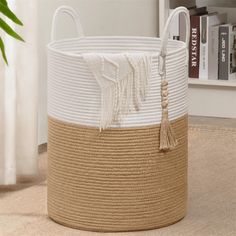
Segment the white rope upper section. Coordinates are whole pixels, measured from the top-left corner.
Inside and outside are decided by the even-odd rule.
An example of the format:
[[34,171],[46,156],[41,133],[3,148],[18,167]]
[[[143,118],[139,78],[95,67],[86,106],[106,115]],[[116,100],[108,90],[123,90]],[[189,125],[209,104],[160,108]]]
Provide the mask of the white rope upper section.
[[[163,121],[171,121],[180,117],[187,113],[187,85],[188,63],[189,17],[187,8],[180,7],[173,11],[167,21],[164,32],[161,38],[141,37],[108,36],[90,37],[84,36],[78,13],[68,6],[61,6],[55,13],[52,28],[52,41],[48,46],[48,114],[53,117],[65,122],[96,127],[106,127],[111,123],[111,127],[141,127],[147,125],[159,124]],[[102,93],[103,97],[106,97],[101,104],[101,89],[84,59],[83,55],[88,53],[117,54],[121,54],[127,52],[131,54],[140,53],[147,53],[152,54],[152,59],[151,74],[148,79],[148,94],[145,85],[145,77],[139,75],[130,62],[126,64],[131,72],[130,79],[128,75],[120,75],[116,82],[104,79],[99,81],[109,85],[107,90]],[[78,38],[55,41],[56,22],[59,14],[68,14],[73,20],[76,26]],[[175,15],[180,13],[184,13],[187,27],[186,38],[186,43],[179,41],[168,40],[169,29]],[[164,80],[168,81],[168,86],[164,91],[162,87]],[[167,107],[163,107],[164,99],[168,100],[168,112]],[[133,100],[129,99],[131,93],[135,95]],[[123,66],[119,66],[119,74],[123,70]],[[101,105],[106,109],[102,109],[104,112],[101,117]],[[164,60],[160,66],[160,58]],[[134,90],[131,91],[131,83]],[[112,63],[108,66],[113,68]],[[169,137],[167,132],[164,136]],[[105,71],[109,69],[104,66]],[[123,101],[128,101],[125,105]],[[105,112],[108,108],[109,113]],[[137,62],[135,57],[134,61]]]
[[[160,39],[154,38],[147,39],[130,37],[115,38],[103,37],[98,38],[94,37],[88,37],[81,39],[67,40],[56,43],[57,52],[53,49],[49,49],[48,54],[48,113],[50,116],[65,122],[82,125],[100,128],[101,94],[100,87],[83,58],[81,54],[90,52],[113,53],[120,54],[128,51],[133,54],[138,52],[147,53],[153,53],[160,45]],[[168,97],[169,103],[169,118],[171,121],[180,117],[187,113],[187,76],[188,70],[186,62],[187,54],[182,42],[176,41],[170,41],[168,45],[168,50],[172,50],[177,47],[180,50],[178,54],[172,54],[167,56],[166,64],[167,78],[169,83],[168,88],[169,93]],[[153,54],[152,59],[151,75],[148,84],[148,92],[145,99],[142,103],[139,112],[135,111],[123,116],[119,123],[113,123],[110,127],[140,127],[148,125],[160,124],[162,119],[161,96],[161,78],[159,74],[159,63],[158,54]],[[78,57],[61,54],[62,50],[68,52],[78,52]]]
[[130,113],[133,111],[138,111],[147,93],[148,81],[150,80],[151,72],[151,55],[144,53],[131,53],[114,54],[88,53],[83,55],[84,59],[95,78],[101,90],[101,100],[100,129],[106,129],[114,123],[119,123],[121,117]]

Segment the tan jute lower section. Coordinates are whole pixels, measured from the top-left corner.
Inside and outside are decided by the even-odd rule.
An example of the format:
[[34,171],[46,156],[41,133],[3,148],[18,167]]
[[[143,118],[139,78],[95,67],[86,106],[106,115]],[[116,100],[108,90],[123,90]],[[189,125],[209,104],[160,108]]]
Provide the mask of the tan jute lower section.
[[160,129],[159,125],[137,128],[130,128],[108,129],[100,133],[98,129],[66,123],[49,117],[49,161],[48,184],[48,215],[55,221],[66,226],[91,231],[111,232],[122,231],[134,231],[158,228],[172,224],[183,218],[186,212],[187,184],[187,116],[183,116],[171,123],[178,139],[179,144],[175,149],[165,153],[159,151],[159,135]]

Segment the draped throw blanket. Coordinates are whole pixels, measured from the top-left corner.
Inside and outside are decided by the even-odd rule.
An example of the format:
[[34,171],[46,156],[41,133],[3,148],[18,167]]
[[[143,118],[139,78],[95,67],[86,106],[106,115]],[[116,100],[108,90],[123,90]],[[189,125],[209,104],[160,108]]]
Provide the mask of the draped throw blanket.
[[144,53],[129,53],[115,54],[87,53],[82,56],[93,74],[101,90],[101,107],[100,130],[107,128],[115,122],[120,122],[121,117],[128,114],[133,111],[138,111],[147,93],[149,78],[151,74],[151,55]]

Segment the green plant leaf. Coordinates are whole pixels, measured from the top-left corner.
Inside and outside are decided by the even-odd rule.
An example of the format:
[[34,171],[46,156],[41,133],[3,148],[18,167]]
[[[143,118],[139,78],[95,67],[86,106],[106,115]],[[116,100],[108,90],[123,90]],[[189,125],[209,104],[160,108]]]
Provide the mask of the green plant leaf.
[[0,0],[0,4],[1,2],[2,4],[7,6],[8,5],[7,0]]
[[0,47],[2,55],[2,56],[6,64],[8,65],[8,61],[6,56],[4,43],[1,37],[0,40]]
[[15,23],[22,26],[23,24],[17,17],[9,8],[8,6],[3,4],[0,2],[0,12],[6,16],[10,19]]
[[2,28],[5,32],[11,36],[16,39],[24,42],[23,38],[19,35],[5,22],[4,22],[2,18],[0,18],[0,28]]

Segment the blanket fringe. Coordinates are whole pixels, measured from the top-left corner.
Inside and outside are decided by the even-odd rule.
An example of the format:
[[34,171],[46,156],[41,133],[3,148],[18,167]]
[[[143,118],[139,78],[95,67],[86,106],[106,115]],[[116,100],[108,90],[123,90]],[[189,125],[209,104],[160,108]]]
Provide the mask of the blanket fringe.
[[150,75],[150,57],[146,56],[143,56],[138,63],[134,61],[132,57],[127,54],[126,53],[126,57],[132,69],[127,75],[114,81],[109,81],[110,85],[108,86],[102,86],[101,107],[101,113],[100,130],[108,128],[113,122],[119,123],[122,116],[128,114],[133,111],[138,111],[142,103],[146,96],[148,84],[148,80]]

